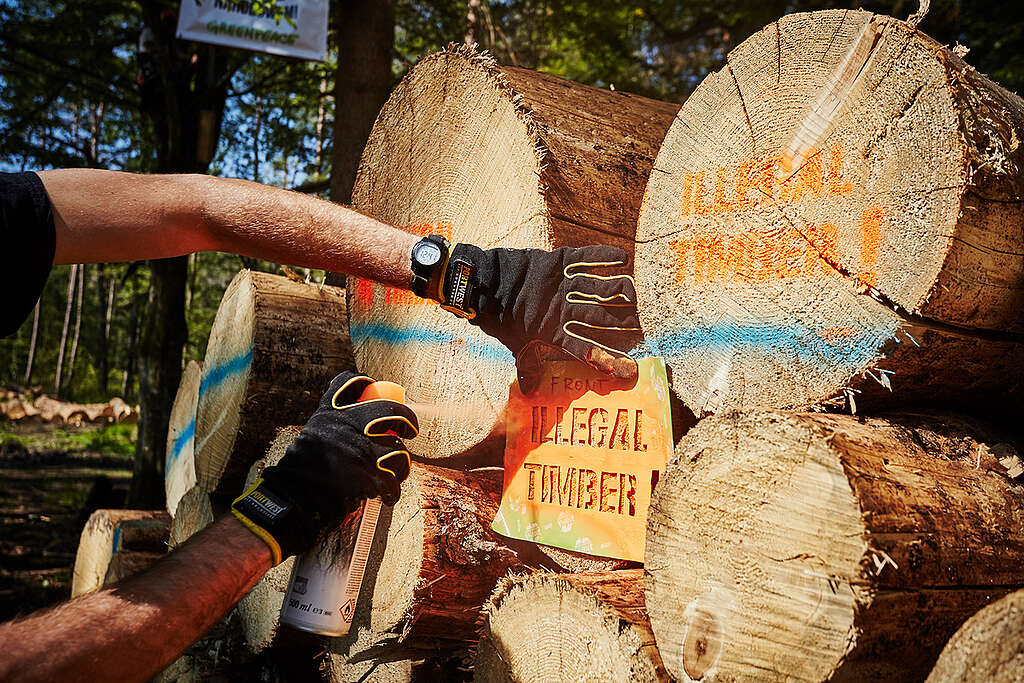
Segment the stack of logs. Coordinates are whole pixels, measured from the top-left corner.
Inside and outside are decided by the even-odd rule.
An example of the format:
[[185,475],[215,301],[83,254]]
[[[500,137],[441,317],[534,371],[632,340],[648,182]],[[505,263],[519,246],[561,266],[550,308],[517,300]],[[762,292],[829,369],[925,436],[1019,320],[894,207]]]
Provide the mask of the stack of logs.
[[[397,87],[377,120],[363,156],[354,194],[356,206],[395,226],[487,247],[623,246],[633,257],[645,343],[640,353],[664,356],[671,370],[676,423],[699,422],[677,434],[675,453],[653,496],[644,567],[508,540],[490,530],[501,492],[504,408],[514,373],[512,354],[471,326],[412,294],[352,278],[344,290],[245,271],[232,282],[216,317],[199,383],[183,384],[167,453],[189,461],[167,471],[172,546],[206,525],[264,467],[280,458],[331,376],[348,367],[405,385],[409,401],[436,406],[411,444],[417,458],[398,505],[383,511],[351,634],[327,640],[330,680],[408,681],[436,660],[464,657],[451,675],[487,680],[728,680],[925,679],[946,680],[972,669],[981,681],[1019,672],[1020,593],[1024,585],[1024,470],[1009,426],[1024,410],[1024,103],[907,23],[858,10],[788,15],[740,44],[682,107],[589,87],[496,63],[460,45],[424,58]],[[270,571],[237,608],[251,649],[274,648],[290,563]],[[192,472],[195,488],[172,480],[171,472]],[[996,427],[966,416],[969,412],[995,416]]]

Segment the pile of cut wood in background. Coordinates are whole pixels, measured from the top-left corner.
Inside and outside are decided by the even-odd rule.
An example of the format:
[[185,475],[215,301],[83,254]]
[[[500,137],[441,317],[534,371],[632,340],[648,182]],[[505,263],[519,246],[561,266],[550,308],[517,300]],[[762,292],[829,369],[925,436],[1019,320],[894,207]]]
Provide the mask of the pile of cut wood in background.
[[[908,24],[860,10],[787,15],[741,44],[681,107],[500,65],[461,46],[424,58],[393,92],[370,135],[354,193],[356,206],[395,226],[491,248],[616,244],[632,253],[647,354],[664,356],[672,372],[677,449],[653,496],[644,567],[501,538],[489,526],[500,499],[505,404],[515,368],[509,352],[473,327],[409,293],[351,278],[345,290],[244,271],[232,283],[218,312],[204,362],[185,374],[168,437],[167,493],[173,546],[199,530],[265,466],[281,456],[302,425],[331,376],[348,367],[405,385],[409,401],[436,406],[410,445],[418,457],[398,505],[383,512],[351,634],[327,641],[330,680],[408,681],[424,660],[459,653],[479,680],[922,680],[950,680],[972,670],[979,680],[1009,680],[1021,667],[1020,588],[1024,588],[1024,484],[1013,429],[1024,410],[1024,103]],[[268,573],[238,607],[252,650],[274,647],[290,561]],[[83,531],[83,548],[101,545],[116,558],[130,547],[86,539],[120,522],[111,518]]]

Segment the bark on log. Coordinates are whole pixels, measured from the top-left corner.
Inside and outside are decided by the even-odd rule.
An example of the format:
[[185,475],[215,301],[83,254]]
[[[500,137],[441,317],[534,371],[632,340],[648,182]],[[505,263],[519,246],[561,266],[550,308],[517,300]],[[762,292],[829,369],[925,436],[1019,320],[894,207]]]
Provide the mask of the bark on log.
[[[421,59],[394,91],[377,120],[364,151],[353,195],[354,205],[387,222],[421,234],[437,233],[485,248],[505,246],[547,248],[611,243],[632,251],[637,212],[653,158],[679,106],[618,92],[596,89],[527,70],[502,66],[462,45]],[[514,377],[513,358],[504,346],[439,307],[412,294],[349,278],[352,341],[358,366],[374,378],[392,380],[406,387],[410,401],[438,406],[437,413],[420,418],[420,436],[410,446],[423,457],[450,457],[478,445],[503,424],[508,387]],[[481,448],[493,449],[494,462],[500,463],[501,438],[494,438]],[[467,421],[466,410],[480,413]]]
[[[273,645],[280,625],[280,615],[295,558],[290,556],[281,564],[270,569],[239,602],[236,607],[248,647],[252,652],[257,653]],[[246,491],[262,473],[266,467],[276,464],[283,456],[287,448],[297,436],[302,427],[284,427],[280,432],[267,451],[265,456],[252,465],[243,488]]]
[[480,643],[475,662],[475,680],[486,682],[525,681],[668,681],[669,677],[661,661],[647,617],[643,593],[643,569],[632,569],[605,573],[552,575],[543,573],[501,579],[486,607]]
[[1024,352],[1024,144],[1024,103],[928,37],[900,21],[862,11],[834,10],[788,15],[745,41],[728,56],[726,67],[708,77],[682,107],[660,150],[638,221],[636,274],[640,317],[652,352],[667,357],[678,396],[698,414],[755,406],[803,408],[827,401],[896,406],[909,400],[988,399],[1018,413],[1022,408]]
[[178,503],[175,516],[171,522],[168,542],[171,550],[175,549],[193,535],[210,525],[214,520],[215,515],[212,506],[210,496],[200,486],[194,486],[182,496]]
[[165,493],[167,510],[173,517],[179,501],[184,493],[197,484],[194,460],[194,443],[196,408],[202,371],[202,362],[190,361],[184,370],[170,415],[166,449],[167,457],[165,468]]
[[250,465],[264,454],[278,427],[304,422],[312,412],[333,375],[352,366],[352,355],[347,334],[348,327],[343,289],[294,282],[283,277],[242,270],[229,285],[214,320],[204,362],[196,415],[195,464],[199,485],[208,492],[230,497],[238,494]]
[[97,510],[90,517],[82,531],[73,571],[71,595],[73,597],[94,591],[102,587],[113,557],[118,554],[141,552],[159,554],[166,552],[170,519],[168,513],[161,511],[127,510]]
[[764,411],[707,418],[685,437],[655,491],[648,522],[645,590],[651,623],[668,670],[679,680],[923,680],[948,638],[971,614],[1024,582],[1024,485],[1008,477],[1001,462],[1014,448],[945,417],[940,424],[918,416],[861,420],[848,416]]
[[945,646],[926,683],[946,683],[954,681],[965,683],[1015,683],[1020,681],[1024,670],[1024,651],[1021,646],[1024,641],[1024,591],[1017,591],[984,608],[965,622]]

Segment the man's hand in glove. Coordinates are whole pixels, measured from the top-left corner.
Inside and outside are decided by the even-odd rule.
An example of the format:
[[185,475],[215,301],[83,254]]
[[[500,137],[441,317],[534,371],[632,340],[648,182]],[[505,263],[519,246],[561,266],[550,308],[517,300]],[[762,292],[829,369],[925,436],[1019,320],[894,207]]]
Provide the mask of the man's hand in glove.
[[232,504],[232,513],[270,546],[276,565],[288,556],[300,553],[311,547],[322,533],[332,530],[365,499],[380,496],[384,503],[392,506],[399,498],[401,482],[409,475],[409,454],[398,437],[414,438],[418,431],[417,417],[406,405],[386,399],[358,400],[365,388],[373,382],[372,378],[345,371],[332,380],[318,407],[279,463],[265,469],[262,479]]
[[622,378],[635,378],[638,366],[627,354],[641,340],[633,278],[623,270],[627,264],[627,254],[617,247],[597,246],[551,250],[499,248],[485,251],[471,245],[457,244],[452,249],[438,292],[443,307],[463,317],[503,343],[515,354],[521,389],[528,393],[535,389],[539,376],[538,367],[544,344],[559,347],[572,356],[608,374]]

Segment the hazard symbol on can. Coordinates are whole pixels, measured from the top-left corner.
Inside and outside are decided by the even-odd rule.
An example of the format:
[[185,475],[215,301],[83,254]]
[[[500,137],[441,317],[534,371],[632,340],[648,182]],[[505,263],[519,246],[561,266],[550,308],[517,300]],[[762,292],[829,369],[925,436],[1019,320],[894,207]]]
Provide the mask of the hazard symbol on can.
[[354,601],[350,598],[340,609],[341,614],[343,619],[346,623],[351,623],[352,618],[354,609]]

